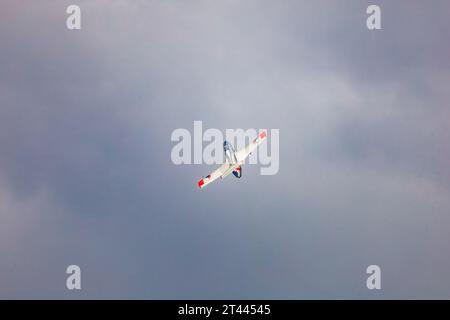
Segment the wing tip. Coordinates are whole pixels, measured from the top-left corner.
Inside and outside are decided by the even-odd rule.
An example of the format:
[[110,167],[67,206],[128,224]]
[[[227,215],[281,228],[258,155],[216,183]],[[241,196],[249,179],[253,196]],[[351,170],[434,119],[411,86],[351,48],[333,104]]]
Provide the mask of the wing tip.
[[204,179],[202,179],[197,182],[199,183],[197,183],[199,188],[202,189],[204,185],[205,181],[204,183]]
[[263,139],[267,137],[267,135],[266,131],[264,131],[260,133],[259,136],[260,139]]

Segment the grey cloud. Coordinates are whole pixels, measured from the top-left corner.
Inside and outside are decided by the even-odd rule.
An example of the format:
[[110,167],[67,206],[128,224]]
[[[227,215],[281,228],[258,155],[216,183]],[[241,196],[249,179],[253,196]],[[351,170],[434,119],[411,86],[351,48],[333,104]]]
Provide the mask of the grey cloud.
[[[371,33],[365,27],[365,1],[206,2],[135,1],[119,3],[82,1],[82,31],[70,32],[64,28],[65,7],[70,1],[21,4],[10,1],[1,9],[0,138],[0,255],[0,297],[90,298],[449,298],[449,283],[446,276],[450,261],[444,253],[449,233],[448,114],[448,43],[447,2],[437,1],[431,6],[418,2],[381,2],[383,30]],[[214,168],[207,166],[174,166],[170,160],[170,133],[180,126],[192,130],[193,120],[203,120],[205,128],[280,128],[280,172],[274,176],[260,176],[258,166],[246,166],[242,181],[227,179],[200,193],[195,187],[196,180]],[[81,293],[70,293],[64,287],[66,265],[79,263],[85,276]],[[366,266],[379,263],[383,271],[383,290],[375,294],[365,289]]]

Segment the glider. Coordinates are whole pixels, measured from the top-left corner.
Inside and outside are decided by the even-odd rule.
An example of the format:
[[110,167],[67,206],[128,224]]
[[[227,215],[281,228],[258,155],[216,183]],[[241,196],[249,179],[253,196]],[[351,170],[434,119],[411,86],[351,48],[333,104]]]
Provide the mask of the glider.
[[223,145],[226,161],[220,167],[207,176],[198,181],[198,187],[201,189],[218,178],[220,177],[222,179],[232,173],[237,178],[242,178],[242,170],[241,166],[245,161],[245,160],[267,137],[266,132],[264,131],[259,133],[258,137],[252,142],[244,148],[236,152],[233,147],[228,141],[224,141]]

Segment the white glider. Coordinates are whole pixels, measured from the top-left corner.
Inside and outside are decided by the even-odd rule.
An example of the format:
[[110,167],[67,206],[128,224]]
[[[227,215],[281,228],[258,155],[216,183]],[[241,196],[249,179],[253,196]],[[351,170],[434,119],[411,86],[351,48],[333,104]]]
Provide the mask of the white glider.
[[241,166],[245,161],[245,160],[258,146],[261,143],[267,138],[266,132],[264,131],[259,133],[258,137],[252,142],[244,148],[236,152],[232,146],[229,142],[225,141],[223,145],[226,161],[217,169],[207,176],[198,181],[198,187],[203,188],[207,185],[215,180],[220,177],[222,179],[229,175],[232,172],[236,178],[241,178],[242,174],[242,170]]

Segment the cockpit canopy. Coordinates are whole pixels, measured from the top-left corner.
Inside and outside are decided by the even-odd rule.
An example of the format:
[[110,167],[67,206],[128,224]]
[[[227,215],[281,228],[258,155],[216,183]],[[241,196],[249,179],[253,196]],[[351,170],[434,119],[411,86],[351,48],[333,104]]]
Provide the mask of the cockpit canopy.
[[224,151],[225,159],[228,163],[233,164],[237,162],[237,157],[236,159],[235,151],[232,145],[228,141],[224,141],[223,145]]

